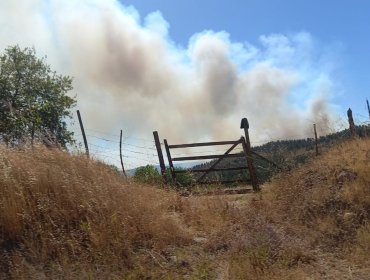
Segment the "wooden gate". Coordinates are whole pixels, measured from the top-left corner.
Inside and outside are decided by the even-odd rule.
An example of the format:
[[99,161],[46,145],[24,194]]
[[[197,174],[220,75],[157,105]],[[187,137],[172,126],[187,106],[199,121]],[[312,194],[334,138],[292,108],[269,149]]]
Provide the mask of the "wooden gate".
[[[258,190],[258,182],[256,174],[254,169],[252,157],[248,155],[245,138],[241,136],[241,138],[235,141],[206,142],[199,143],[181,144],[170,145],[165,138],[164,143],[169,164],[172,177],[176,182],[176,173],[188,172],[185,170],[176,170],[174,167],[173,162],[179,162],[197,160],[217,159],[209,168],[203,169],[194,169],[190,172],[199,172],[203,174],[196,180],[196,184],[205,184],[220,183],[224,184],[236,182],[243,182],[248,183],[252,185],[254,190]],[[215,154],[196,156],[174,157],[171,156],[171,150],[175,149],[184,148],[198,147],[211,146],[219,146],[221,145],[231,145],[229,149],[223,154]],[[223,180],[215,181],[205,180],[206,176],[211,172],[224,171],[229,171],[231,170],[248,170],[250,175],[248,179],[244,180]],[[239,158],[246,158],[247,162],[246,166],[235,167],[221,168],[215,168],[223,159],[228,158]],[[243,153],[230,153],[240,144],[243,148]]]
[[[175,170],[173,162],[177,162],[195,160],[217,159],[208,169],[199,169],[191,170],[191,172],[198,172],[203,173],[195,182],[199,184],[222,183],[226,184],[227,183],[238,182],[242,181],[251,184],[254,191],[259,191],[260,189],[256,171],[252,155],[261,159],[262,160],[267,162],[277,168],[283,169],[265,157],[251,150],[249,135],[249,124],[247,119],[243,118],[241,122],[240,128],[244,129],[245,137],[242,136],[240,139],[232,141],[209,142],[182,144],[168,144],[168,140],[164,139],[164,143],[172,177],[176,181],[176,174],[185,172],[189,172],[186,170]],[[218,154],[196,156],[174,157],[171,156],[171,150],[175,149],[208,146],[221,146],[223,145],[231,145],[229,149],[223,154]],[[211,172],[224,171],[230,171],[233,170],[247,170],[250,176],[245,180],[232,180],[210,181],[205,180],[206,176]],[[224,168],[215,168],[224,158],[236,158],[238,157],[244,157],[247,163],[245,166]],[[154,131],[153,134],[163,178],[166,180],[166,170],[161,145],[157,131]],[[231,153],[238,145],[242,145],[243,151],[238,153]]]
[[[168,140],[164,139],[164,143],[172,177],[176,183],[176,173],[187,172],[186,170],[175,170],[173,162],[177,162],[195,160],[217,159],[208,169],[201,169],[191,170],[191,172],[199,172],[203,173],[195,182],[199,184],[205,184],[216,183],[213,181],[205,180],[206,176],[211,172],[237,170],[248,170],[249,178],[245,180],[225,180],[217,181],[217,183],[223,183],[223,184],[242,181],[251,184],[254,191],[259,191],[259,185],[253,161],[248,131],[249,127],[248,120],[244,118],[241,123],[241,128],[244,129],[245,137],[242,136],[240,139],[232,141],[206,142],[183,144],[168,144]],[[196,156],[174,157],[171,156],[171,150],[175,149],[186,148],[210,146],[220,146],[224,145],[231,145],[228,150],[226,150],[224,154],[216,154]],[[224,158],[235,158],[237,157],[244,157],[247,163],[245,166],[224,168],[215,168]],[[158,154],[162,174],[165,179],[166,177],[166,168],[164,163],[163,156],[159,139],[158,132],[154,131],[153,134]],[[243,152],[235,153],[231,153],[239,144],[243,147]]]

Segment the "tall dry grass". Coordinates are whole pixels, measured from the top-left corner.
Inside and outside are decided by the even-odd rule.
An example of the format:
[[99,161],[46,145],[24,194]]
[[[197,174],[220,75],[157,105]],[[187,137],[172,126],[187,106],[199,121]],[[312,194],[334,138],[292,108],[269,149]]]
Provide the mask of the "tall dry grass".
[[[311,266],[315,267],[315,263],[325,262],[325,258],[335,254],[341,260],[350,267],[365,267],[370,265],[370,226],[370,141],[357,139],[343,143],[334,147],[327,152],[301,167],[275,177],[270,184],[265,187],[260,196],[253,199],[246,208],[231,212],[227,222],[214,233],[208,244],[211,250],[228,252],[227,257],[230,268],[229,279],[306,279],[310,277],[317,279],[314,275],[314,270],[308,271],[302,268]],[[330,279],[345,279],[347,271],[343,268],[342,272]],[[367,274],[370,278],[370,270]]]
[[321,270],[337,271],[331,279],[338,279],[347,272],[340,270],[347,265],[364,266],[369,265],[370,228],[370,140],[354,140],[340,144],[299,168],[277,176],[258,194],[239,196],[188,197],[183,198],[171,191],[142,185],[126,180],[108,166],[81,156],[72,156],[66,153],[40,148],[22,151],[0,149],[0,278],[29,279],[197,279],[321,279],[317,272],[322,265],[328,262],[329,256],[334,255],[341,259],[340,265],[331,264]]
[[113,170],[101,163],[87,159],[83,156],[72,156],[66,153],[39,148],[33,150],[19,151],[1,148],[0,156],[0,278],[13,277],[18,278],[24,275],[31,275],[37,272],[49,277],[58,272],[71,274],[84,272],[89,279],[90,274],[100,277],[113,269],[124,275],[135,267],[139,255],[147,250],[161,250],[169,246],[181,246],[190,242],[190,234],[178,225],[178,221],[171,215],[171,211],[179,202],[176,194],[132,183],[124,179]]
[[310,164],[275,179],[272,187],[266,195],[266,200],[275,201],[272,216],[278,220],[287,220],[291,224],[303,226],[304,231],[308,228],[313,241],[324,246],[329,250],[344,246],[348,243],[352,245],[358,229],[370,222],[370,141],[358,139],[333,147],[330,151],[314,160]]

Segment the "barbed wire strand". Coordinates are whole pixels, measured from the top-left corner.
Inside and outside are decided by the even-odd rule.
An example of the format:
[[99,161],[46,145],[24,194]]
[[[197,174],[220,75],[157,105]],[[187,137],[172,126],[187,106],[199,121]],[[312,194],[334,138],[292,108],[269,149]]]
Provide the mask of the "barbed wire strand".
[[[134,160],[151,164],[159,165],[158,156],[154,151],[156,151],[155,143],[153,139],[149,138],[141,138],[129,135],[124,135],[122,143],[122,157],[125,158],[125,165],[133,167],[138,165],[139,163],[130,160]],[[118,144],[120,143],[117,139],[113,139],[110,137],[115,137],[119,138],[119,134],[106,133],[90,128],[86,128],[84,129],[90,132],[86,136],[106,142],[108,147],[89,142],[90,152],[93,157],[104,158],[108,158],[117,162],[119,159]],[[292,135],[288,137],[267,137],[267,139],[258,141],[251,141],[254,147],[271,142],[278,141],[288,141],[314,139],[314,134],[312,130],[312,133],[304,133]],[[345,118],[341,118],[333,124],[337,129],[332,129],[332,133],[344,132],[339,136],[344,139],[350,136],[350,132],[346,124]],[[225,149],[212,149],[196,151],[194,149],[176,153],[171,153],[174,157],[198,154],[225,152]],[[365,115],[355,113],[355,117],[357,125],[369,125],[370,122]],[[76,147],[76,153],[83,153],[83,147]],[[233,152],[241,152],[244,150],[240,147],[236,147]],[[129,142],[129,140],[143,142],[140,144]],[[162,149],[165,150],[164,143],[160,142]],[[75,133],[74,136],[82,136],[82,133]],[[308,121],[315,123],[312,119],[304,118]],[[117,148],[113,148],[113,145],[117,146]],[[326,136],[321,136],[318,138],[325,137]],[[100,135],[95,135],[96,133]]]

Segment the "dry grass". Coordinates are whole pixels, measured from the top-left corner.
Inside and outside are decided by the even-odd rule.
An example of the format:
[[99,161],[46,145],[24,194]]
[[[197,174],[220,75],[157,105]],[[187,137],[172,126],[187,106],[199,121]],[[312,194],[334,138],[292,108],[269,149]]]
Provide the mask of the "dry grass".
[[278,176],[259,194],[240,196],[187,197],[183,199],[175,193],[148,186],[139,185],[124,179],[104,164],[66,153],[41,149],[22,151],[0,150],[0,278],[27,279],[33,278],[94,279],[341,279],[366,279],[367,272],[361,269],[369,265],[370,234],[370,140],[355,140],[335,147],[320,157],[296,170]]
[[292,225],[303,226],[305,230],[310,229],[310,234],[314,241],[322,246],[326,245],[327,249],[345,246],[347,242],[352,243],[358,229],[369,222],[370,214],[370,140],[356,140],[333,148],[327,153],[308,165],[274,180],[273,186],[266,195],[266,199],[276,202],[273,209],[277,220],[287,220]]
[[[230,279],[287,279],[305,279],[309,277],[317,278],[314,272],[317,268],[318,263],[325,264],[325,260],[333,254],[342,261],[341,265],[332,265],[331,269],[335,276],[327,276],[327,279],[346,279],[345,270],[349,267],[366,268],[370,263],[370,140],[355,140],[334,147],[328,152],[300,168],[281,175],[273,180],[271,184],[265,188],[260,198],[254,201],[237,216],[232,224],[236,228],[231,228],[220,231],[221,236],[217,238],[231,253],[231,263],[233,268]],[[370,270],[359,276],[348,279],[370,279]],[[303,268],[313,266],[310,272]],[[233,235],[233,240],[226,237]],[[342,273],[335,274],[335,270]],[[284,271],[283,277],[280,271]]]
[[71,156],[66,153],[39,148],[32,151],[17,151],[1,150],[0,173],[0,224],[1,274],[11,273],[16,279],[28,270],[32,274],[37,270],[49,277],[56,269],[73,274],[70,270],[85,271],[86,275],[98,273],[108,273],[114,268],[122,275],[135,268],[138,255],[150,255],[149,250],[159,251],[169,246],[181,246],[189,243],[190,237],[189,233],[180,228],[177,222],[169,213],[178,203],[176,194],[130,183],[103,164],[88,160],[81,156]]

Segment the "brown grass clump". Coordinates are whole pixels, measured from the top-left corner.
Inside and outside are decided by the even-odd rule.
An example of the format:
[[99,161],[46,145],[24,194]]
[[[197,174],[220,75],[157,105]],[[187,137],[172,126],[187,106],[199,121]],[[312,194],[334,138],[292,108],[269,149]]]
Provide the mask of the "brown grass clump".
[[183,198],[171,191],[138,184],[124,179],[116,172],[104,164],[58,151],[52,151],[41,148],[24,151],[0,150],[0,278],[27,279],[33,278],[94,279],[323,279],[368,279],[370,271],[365,268],[370,265],[370,140],[353,140],[339,145],[297,169],[277,176],[260,193],[234,196],[191,196]]
[[328,265],[335,275],[328,279],[342,279],[347,272],[346,268],[355,266],[364,267],[369,264],[370,238],[370,140],[353,140],[333,148],[328,152],[297,169],[278,176],[258,195],[253,198],[245,208],[230,208],[225,223],[212,234],[207,245],[211,252],[227,252],[226,260],[228,264],[229,279],[305,279],[309,276],[319,280],[324,275],[318,276],[314,273],[321,268],[324,272],[329,269],[323,267],[334,255],[341,260]]
[[274,219],[289,221],[291,225],[301,226],[306,233],[309,228],[309,234],[313,242],[325,246],[327,250],[335,249],[352,244],[356,237],[357,230],[370,222],[370,140],[354,140],[335,147],[324,155],[314,160],[310,164],[274,180],[273,185],[266,196],[269,201],[273,201]]
[[71,277],[104,278],[105,273],[113,270],[125,275],[133,270],[141,270],[136,267],[141,254],[144,266],[146,257],[153,261],[150,250],[159,251],[171,246],[180,246],[189,243],[190,238],[188,233],[180,228],[177,221],[170,215],[170,211],[178,202],[175,194],[148,187],[130,183],[104,164],[87,159],[82,156],[72,156],[64,152],[47,150],[43,148],[38,148],[32,151],[12,151],[1,148],[0,176],[0,278],[14,277],[15,278],[40,273],[45,277],[56,277],[55,273],[67,273]]

